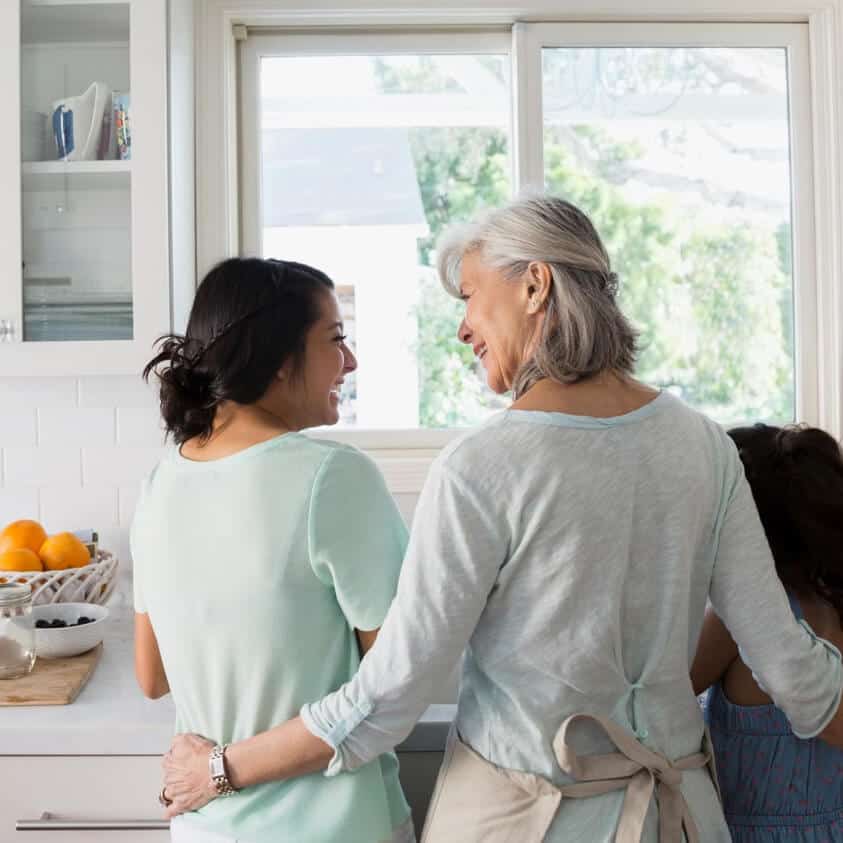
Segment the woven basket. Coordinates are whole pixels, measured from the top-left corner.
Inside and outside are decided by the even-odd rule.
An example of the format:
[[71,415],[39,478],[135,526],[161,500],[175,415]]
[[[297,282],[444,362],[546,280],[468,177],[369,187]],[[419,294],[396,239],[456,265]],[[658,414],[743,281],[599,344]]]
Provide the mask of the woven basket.
[[0,584],[7,582],[16,582],[30,585],[34,605],[73,602],[83,602],[103,605],[112,592],[116,583],[116,574],[118,561],[109,551],[97,549],[95,560],[84,567],[52,571],[22,572],[1,572],[0,577]]

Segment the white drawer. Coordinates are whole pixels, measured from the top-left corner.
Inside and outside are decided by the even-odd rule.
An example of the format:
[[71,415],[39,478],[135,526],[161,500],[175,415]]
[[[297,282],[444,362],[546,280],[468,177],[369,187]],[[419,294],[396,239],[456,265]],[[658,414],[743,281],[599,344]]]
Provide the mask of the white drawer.
[[[157,798],[161,782],[160,756],[0,756],[0,841],[11,843],[124,843],[136,840],[140,843],[165,843],[170,838]],[[20,821],[26,821],[27,830],[15,830]]]

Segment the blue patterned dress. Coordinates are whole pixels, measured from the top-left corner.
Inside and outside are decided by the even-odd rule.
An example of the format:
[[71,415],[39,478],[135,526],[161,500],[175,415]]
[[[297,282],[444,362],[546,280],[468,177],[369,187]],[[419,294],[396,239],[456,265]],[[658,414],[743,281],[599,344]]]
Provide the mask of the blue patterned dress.
[[[707,698],[705,716],[710,729],[724,805],[725,816],[735,843],[843,843],[843,752],[817,739],[801,740],[794,735],[784,714],[773,705],[741,706],[730,703],[720,683],[711,688]],[[791,606],[798,620],[804,617],[797,601],[789,594]]]

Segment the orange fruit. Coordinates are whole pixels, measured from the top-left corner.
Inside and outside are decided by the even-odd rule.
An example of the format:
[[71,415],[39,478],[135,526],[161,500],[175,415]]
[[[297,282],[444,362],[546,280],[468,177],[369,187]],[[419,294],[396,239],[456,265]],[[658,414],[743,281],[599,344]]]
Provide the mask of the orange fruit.
[[40,547],[39,554],[46,570],[60,570],[85,566],[91,562],[91,558],[87,548],[76,536],[68,532],[62,532],[48,537]]
[[43,567],[40,559],[37,554],[27,548],[15,548],[0,554],[0,570],[5,571],[42,571]]
[[10,550],[26,548],[37,554],[48,535],[41,524],[36,521],[23,519],[10,523],[0,533],[0,553]]

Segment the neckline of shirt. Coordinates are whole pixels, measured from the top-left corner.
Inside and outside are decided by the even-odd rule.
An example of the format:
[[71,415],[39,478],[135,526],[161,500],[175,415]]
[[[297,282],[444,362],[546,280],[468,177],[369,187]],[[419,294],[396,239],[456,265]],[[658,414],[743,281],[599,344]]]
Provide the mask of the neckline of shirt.
[[214,459],[204,460],[193,460],[183,456],[181,452],[181,446],[175,444],[172,448],[172,457],[174,462],[181,466],[189,466],[193,468],[208,468],[232,465],[241,461],[261,454],[287,441],[302,438],[302,434],[296,431],[289,431],[242,449],[232,454]]
[[547,411],[511,409],[501,411],[501,413],[490,422],[519,421],[567,428],[588,429],[606,429],[639,422],[661,411],[666,404],[673,400],[673,396],[667,391],[661,390],[656,397],[640,407],[622,415],[607,417],[598,417]]

